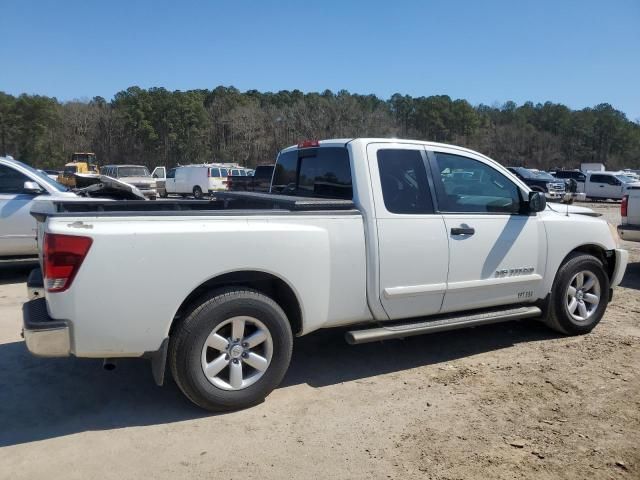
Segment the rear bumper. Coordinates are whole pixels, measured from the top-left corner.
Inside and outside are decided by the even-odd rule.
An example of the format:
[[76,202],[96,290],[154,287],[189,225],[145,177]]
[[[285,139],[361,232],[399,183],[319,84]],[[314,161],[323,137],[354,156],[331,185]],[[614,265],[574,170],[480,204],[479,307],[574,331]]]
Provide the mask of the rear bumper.
[[31,271],[28,277],[27,282],[27,291],[29,300],[31,300],[44,297],[44,288],[42,272],[40,268],[36,268]]
[[622,239],[628,241],[633,241],[640,242],[640,226],[636,225],[631,225],[627,224],[625,225],[618,225],[617,228],[619,234]]
[[70,352],[70,331],[68,322],[65,320],[56,320],[51,318],[48,314],[45,298],[39,298],[26,302],[23,306],[23,334],[27,348],[33,355],[45,357],[60,357],[69,356]]
[[611,287],[614,287],[620,284],[624,275],[627,266],[628,260],[628,251],[623,249],[614,249],[616,261],[615,264],[615,268],[612,276],[611,283]]

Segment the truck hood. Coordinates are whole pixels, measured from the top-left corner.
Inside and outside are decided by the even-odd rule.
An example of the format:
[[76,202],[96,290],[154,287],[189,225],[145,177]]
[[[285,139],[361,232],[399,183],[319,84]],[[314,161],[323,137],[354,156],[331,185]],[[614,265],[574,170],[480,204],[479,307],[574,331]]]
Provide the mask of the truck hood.
[[602,215],[587,207],[577,206],[578,205],[555,204],[553,205],[547,204],[547,209],[561,214],[567,214],[565,213],[573,214],[589,216],[594,217],[599,217]]
[[118,200],[146,200],[146,198],[140,190],[131,184],[103,175],[98,175],[95,179],[95,183],[85,188],[81,189],[76,192],[78,196],[96,198],[102,198]]

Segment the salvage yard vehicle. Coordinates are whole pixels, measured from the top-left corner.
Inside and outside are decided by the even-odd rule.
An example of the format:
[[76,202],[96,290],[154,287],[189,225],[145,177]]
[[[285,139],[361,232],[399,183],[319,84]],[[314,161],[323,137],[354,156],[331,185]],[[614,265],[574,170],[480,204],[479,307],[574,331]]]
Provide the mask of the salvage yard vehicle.
[[536,191],[544,193],[546,197],[551,200],[560,200],[564,197],[566,188],[564,181],[559,180],[550,174],[546,172],[528,169],[523,167],[508,167],[508,170],[514,174],[523,181],[526,185],[530,187],[532,191]]
[[83,176],[90,176],[100,174],[96,161],[96,157],[95,153],[73,153],[71,157],[71,162],[65,164],[63,171],[58,174],[57,182],[69,188],[81,188],[87,186],[83,181]]
[[146,166],[138,165],[106,165],[101,168],[102,174],[132,185],[142,192],[145,196],[152,200],[157,198],[156,182],[155,178],[151,176]]
[[268,192],[270,189],[272,176],[273,176],[274,165],[261,165],[257,167],[252,175],[232,175],[228,177],[226,186],[228,191],[241,191]]
[[215,164],[202,164],[198,165],[193,165],[179,166],[170,170],[167,174],[165,185],[166,194],[178,194],[183,196],[192,195],[197,199],[202,198],[205,194],[224,190],[226,189],[226,180],[229,173],[226,167]]
[[[500,164],[472,150],[436,143],[390,139],[343,139],[304,142],[281,151],[277,158],[270,193],[225,192],[210,201],[106,202],[50,201],[32,210],[37,219],[43,282],[29,287],[44,290],[44,296],[24,304],[24,335],[27,347],[34,355],[102,358],[149,357],[155,381],[162,385],[166,362],[180,390],[196,405],[214,411],[244,408],[260,402],[282,381],[292,356],[293,338],[322,328],[348,326],[347,342],[357,344],[526,318],[539,318],[556,331],[568,335],[587,334],[601,321],[615,286],[621,282],[629,254],[620,245],[616,229],[599,218],[547,209],[544,193],[534,191]],[[169,251],[171,280],[167,282],[167,262],[156,262],[158,255],[166,259]]]
[[621,207],[621,225],[618,226],[618,231],[622,239],[632,241],[640,242],[640,185],[628,187],[625,195],[622,200]]
[[36,220],[29,214],[34,202],[46,199],[77,197],[64,186],[51,179],[47,174],[11,158],[0,157],[0,258],[30,256],[35,256],[38,252],[36,240]]
[[628,187],[633,186],[640,186],[640,182],[635,181],[634,179],[625,175],[621,172],[611,172],[602,171],[598,172],[590,172],[586,174],[585,188],[585,192],[587,199],[600,200],[621,200],[625,194]]

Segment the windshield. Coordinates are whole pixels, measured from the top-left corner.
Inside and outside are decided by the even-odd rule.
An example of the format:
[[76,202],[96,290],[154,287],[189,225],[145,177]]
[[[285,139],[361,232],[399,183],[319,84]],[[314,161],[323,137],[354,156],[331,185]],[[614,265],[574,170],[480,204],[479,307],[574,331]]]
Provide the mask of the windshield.
[[52,179],[44,173],[40,171],[35,169],[28,165],[20,161],[14,160],[14,162],[18,164],[22,167],[29,171],[29,173],[33,175],[37,178],[40,183],[44,183],[51,188],[60,192],[68,191],[68,188],[65,186]]
[[151,176],[147,168],[143,166],[134,166],[130,167],[118,167],[118,177],[144,177]]
[[624,183],[630,183],[637,182],[637,180],[632,177],[631,177],[624,175],[616,175],[615,177],[619,180]]

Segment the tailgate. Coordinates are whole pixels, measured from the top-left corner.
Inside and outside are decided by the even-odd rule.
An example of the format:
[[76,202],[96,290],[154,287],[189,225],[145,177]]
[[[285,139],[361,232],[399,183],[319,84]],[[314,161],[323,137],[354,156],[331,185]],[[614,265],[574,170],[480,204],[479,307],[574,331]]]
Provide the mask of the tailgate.
[[623,217],[623,224],[640,225],[640,187],[635,187],[628,189],[628,195],[629,195],[627,208],[627,212],[626,223]]

